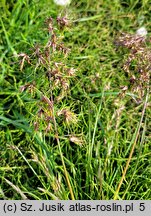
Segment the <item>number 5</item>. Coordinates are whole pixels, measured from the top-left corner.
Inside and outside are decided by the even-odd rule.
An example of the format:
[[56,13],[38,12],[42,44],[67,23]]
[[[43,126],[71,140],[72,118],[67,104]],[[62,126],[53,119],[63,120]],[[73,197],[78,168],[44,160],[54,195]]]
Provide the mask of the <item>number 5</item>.
[[145,209],[145,203],[140,203],[139,208],[140,211],[144,211]]

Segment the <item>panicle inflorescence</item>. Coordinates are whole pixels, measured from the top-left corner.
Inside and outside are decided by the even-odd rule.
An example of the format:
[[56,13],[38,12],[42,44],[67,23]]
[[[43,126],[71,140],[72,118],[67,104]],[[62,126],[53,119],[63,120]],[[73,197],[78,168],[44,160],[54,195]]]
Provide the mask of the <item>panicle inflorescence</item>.
[[[68,55],[70,50],[64,45],[60,32],[61,31],[65,30],[66,27],[69,26],[69,19],[65,16],[62,17],[58,16],[55,21],[52,17],[47,18],[45,22],[46,27],[48,34],[48,38],[45,44],[40,44],[36,43],[33,47],[29,49],[31,53],[27,55],[26,53],[20,53],[17,57],[21,58],[20,63],[20,70],[23,70],[27,64],[31,66],[31,69],[42,75],[42,76],[45,81],[43,85],[41,83],[40,90],[38,84],[36,85],[38,81],[39,77],[32,82],[27,83],[19,88],[21,92],[23,92],[28,89],[30,93],[38,91],[38,94],[40,91],[40,100],[38,100],[37,107],[38,109],[34,121],[33,125],[36,131],[40,129],[47,133],[50,131],[55,132],[56,119],[63,120],[68,127],[70,124],[77,123],[77,117],[73,111],[68,108],[64,107],[65,109],[59,108],[59,102],[68,94],[70,86],[70,79],[76,75],[76,71],[73,67],[69,67],[64,60],[65,60]],[[45,85],[47,85],[48,89],[42,90],[46,88]],[[27,63],[25,66],[25,61]],[[49,85],[45,84],[48,83]]]
[[139,34],[131,34],[123,33],[115,39],[115,44],[118,48],[119,47],[127,48],[128,52],[128,54],[123,66],[124,71],[128,74],[129,80],[129,86],[123,91],[130,90],[133,92],[138,95],[138,101],[140,102],[144,96],[146,91],[149,87],[151,68],[151,50],[149,47],[148,43],[151,40],[147,40],[146,35],[143,36]]

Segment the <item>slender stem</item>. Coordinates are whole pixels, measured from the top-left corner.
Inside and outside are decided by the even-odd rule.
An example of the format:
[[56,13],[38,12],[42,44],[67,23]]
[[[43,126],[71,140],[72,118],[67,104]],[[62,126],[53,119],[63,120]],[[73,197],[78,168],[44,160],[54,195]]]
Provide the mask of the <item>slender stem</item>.
[[[65,164],[63,156],[61,149],[59,137],[57,127],[55,116],[54,110],[54,106],[53,109],[53,119],[56,136],[54,137],[56,138],[59,150],[62,163],[64,171],[64,172],[66,179],[69,190],[71,195],[71,199],[74,200],[75,200],[74,195],[70,182],[67,170]],[[51,93],[51,100],[53,103],[52,91]]]
[[125,168],[123,172],[123,174],[119,183],[116,192],[115,190],[114,198],[112,199],[116,200],[122,184],[124,179],[129,166],[130,162],[131,161],[134,150],[137,143],[138,138],[139,134],[142,124],[145,112],[147,105],[147,103],[149,95],[149,88],[146,95],[146,97],[143,108],[141,117],[137,131],[136,135],[132,148],[130,152],[129,157],[126,164]]

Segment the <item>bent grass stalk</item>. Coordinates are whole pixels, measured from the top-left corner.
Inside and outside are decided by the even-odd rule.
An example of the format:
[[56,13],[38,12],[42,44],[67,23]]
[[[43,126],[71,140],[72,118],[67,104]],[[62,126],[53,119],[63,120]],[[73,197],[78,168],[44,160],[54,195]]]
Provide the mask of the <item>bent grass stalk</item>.
[[114,197],[113,199],[116,200],[118,196],[121,186],[126,175],[129,165],[131,161],[134,150],[137,143],[138,138],[139,134],[141,128],[145,113],[147,105],[147,103],[149,96],[149,89],[148,87],[146,97],[143,108],[141,116],[140,121],[136,130],[137,132],[135,136],[135,139],[129,155],[129,157],[126,164],[125,169],[124,168],[123,174],[121,178],[117,188],[115,192]]
[[8,184],[18,193],[20,194],[23,200],[27,200],[28,199],[26,195],[23,193],[19,187],[14,185],[13,183],[8,180],[9,179],[4,178],[4,179],[6,182]]

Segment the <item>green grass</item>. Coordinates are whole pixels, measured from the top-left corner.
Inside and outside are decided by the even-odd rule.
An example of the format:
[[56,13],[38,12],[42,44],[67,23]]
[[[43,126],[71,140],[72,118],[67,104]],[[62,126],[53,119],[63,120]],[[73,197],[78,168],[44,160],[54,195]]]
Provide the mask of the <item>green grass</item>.
[[[7,2],[3,0],[0,4],[1,10],[0,47],[1,55],[0,60],[1,64],[0,83],[0,150],[1,154],[0,161],[0,199],[66,199],[90,199],[94,200],[99,199],[124,199],[128,200],[151,199],[151,130],[151,123],[150,94],[146,93],[141,103],[136,103],[138,95],[129,90],[124,97],[120,98],[121,86],[129,85],[128,77],[122,68],[128,52],[117,50],[113,42],[120,32],[135,33],[139,27],[145,26],[150,33],[151,29],[150,14],[151,8],[148,0],[135,1],[131,0],[127,1],[114,0],[111,5],[110,0],[102,1],[93,1],[87,0],[73,1],[68,8],[64,9],[55,5],[50,1],[35,1],[22,0],[16,1],[12,0]],[[67,14],[71,24],[63,31],[57,30],[58,36],[62,35],[65,46],[71,50],[67,57],[59,53],[52,53],[50,67],[56,62],[63,62],[67,68],[76,68],[76,76],[71,78],[65,77],[69,83],[69,88],[61,99],[57,101],[62,87],[55,86],[53,90],[46,76],[47,67],[41,65],[37,67],[35,59],[33,65],[25,63],[21,72],[17,54],[24,53],[30,54],[35,44],[45,45],[48,40],[48,36],[44,24],[45,19],[50,16],[54,19],[61,14]],[[50,108],[48,104],[41,101],[41,95],[54,100],[52,111],[51,130],[46,133],[47,122],[38,116],[37,112],[41,107],[46,111]],[[58,112],[64,109],[71,110],[73,120],[69,124]],[[36,89],[31,93],[27,90],[21,92],[20,87],[35,81]],[[35,120],[39,123],[38,129],[34,130]]]

